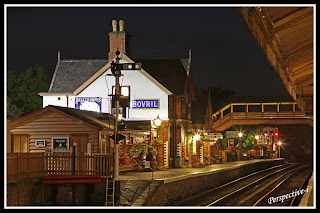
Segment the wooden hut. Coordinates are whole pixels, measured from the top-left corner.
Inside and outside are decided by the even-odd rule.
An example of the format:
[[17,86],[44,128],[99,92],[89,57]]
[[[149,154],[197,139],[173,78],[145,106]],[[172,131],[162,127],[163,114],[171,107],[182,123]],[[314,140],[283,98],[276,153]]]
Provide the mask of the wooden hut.
[[7,152],[47,152],[69,150],[74,144],[76,147],[76,153],[110,153],[112,149],[113,143],[110,143],[110,135],[113,135],[114,120],[113,116],[107,113],[100,113],[50,105],[46,107],[19,119],[13,121],[9,124],[11,136],[11,143],[7,146],[12,148]]

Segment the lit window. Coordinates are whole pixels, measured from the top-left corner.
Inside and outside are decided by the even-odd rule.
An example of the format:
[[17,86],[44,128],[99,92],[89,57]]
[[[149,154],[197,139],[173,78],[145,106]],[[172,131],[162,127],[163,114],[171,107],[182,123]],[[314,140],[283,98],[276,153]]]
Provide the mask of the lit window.
[[129,87],[127,86],[123,87],[121,87],[121,95],[127,97],[129,96]]
[[[129,86],[122,86],[120,87],[121,93],[120,91],[121,96],[127,98],[125,97],[129,97],[130,93],[130,89]],[[115,86],[113,86],[113,95],[115,95]]]

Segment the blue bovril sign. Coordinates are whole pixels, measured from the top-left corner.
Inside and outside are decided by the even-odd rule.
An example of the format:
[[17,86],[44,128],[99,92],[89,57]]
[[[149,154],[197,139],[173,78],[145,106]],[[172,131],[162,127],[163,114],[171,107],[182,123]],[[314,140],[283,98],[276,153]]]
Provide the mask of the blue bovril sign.
[[160,102],[159,104],[160,100],[158,99],[151,99],[147,100],[137,99],[136,100],[132,100],[132,108],[135,109],[159,109],[160,107]]

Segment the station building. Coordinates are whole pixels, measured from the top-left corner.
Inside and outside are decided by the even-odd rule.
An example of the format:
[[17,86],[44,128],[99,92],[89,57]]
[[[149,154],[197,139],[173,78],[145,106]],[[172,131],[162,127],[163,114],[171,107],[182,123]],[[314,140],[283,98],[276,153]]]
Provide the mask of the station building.
[[[146,144],[155,139],[159,140],[162,144],[161,148],[158,150],[157,161],[159,168],[175,167],[191,163],[188,159],[190,155],[190,148],[188,148],[187,135],[192,130],[191,105],[196,99],[193,80],[191,60],[191,52],[188,59],[135,59],[130,56],[129,48],[129,40],[130,36],[124,29],[124,23],[121,19],[118,24],[117,20],[112,20],[113,31],[109,33],[110,45],[110,50],[108,54],[108,59],[79,60],[75,59],[60,59],[60,54],[59,52],[58,59],[48,92],[40,92],[39,94],[43,99],[43,106],[44,108],[50,105],[77,109],[82,110],[93,111],[98,113],[115,115],[115,109],[114,102],[112,99],[115,89],[115,79],[111,72],[111,62],[116,60],[116,51],[120,51],[120,63],[141,63],[143,69],[139,70],[122,70],[120,79],[121,89],[120,112],[122,119],[127,124],[127,129],[121,133],[127,137],[120,142],[126,145],[139,143]],[[158,117],[162,120],[161,126],[155,127],[151,122]],[[126,151],[126,146],[120,146],[122,157],[125,157]],[[97,151],[103,152],[101,143]],[[113,139],[108,141],[113,144]],[[199,153],[195,152],[193,153],[199,155]]]

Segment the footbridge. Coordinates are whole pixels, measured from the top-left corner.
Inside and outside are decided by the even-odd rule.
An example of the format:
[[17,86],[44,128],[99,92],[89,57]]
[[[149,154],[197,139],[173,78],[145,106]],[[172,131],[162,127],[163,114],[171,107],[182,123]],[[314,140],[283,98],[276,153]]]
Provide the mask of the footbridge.
[[222,108],[216,112],[212,115],[213,123],[213,127],[214,131],[220,132],[225,130],[232,126],[237,125],[272,125],[295,124],[308,124],[313,126],[313,119],[305,115],[305,113],[301,111],[296,102],[274,102],[272,103],[231,103]]

